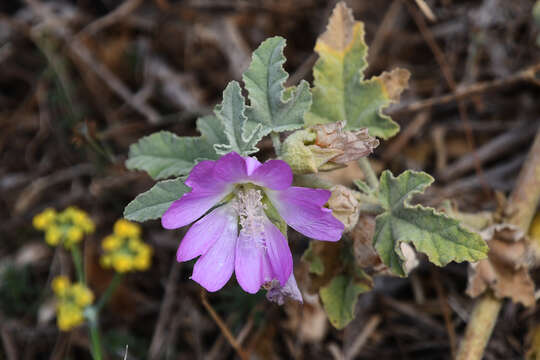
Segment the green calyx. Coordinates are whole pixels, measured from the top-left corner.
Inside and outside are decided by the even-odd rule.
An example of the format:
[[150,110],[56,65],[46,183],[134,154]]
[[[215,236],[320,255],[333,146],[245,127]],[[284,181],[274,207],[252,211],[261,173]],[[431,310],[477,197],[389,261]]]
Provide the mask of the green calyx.
[[340,150],[331,148],[323,148],[315,144],[316,138],[316,133],[311,129],[306,129],[297,131],[290,135],[284,142],[282,148],[282,154],[281,159],[287,162],[291,167],[294,174],[304,174],[317,173],[320,171],[329,171],[343,167],[343,165],[330,163],[332,159],[344,152]]

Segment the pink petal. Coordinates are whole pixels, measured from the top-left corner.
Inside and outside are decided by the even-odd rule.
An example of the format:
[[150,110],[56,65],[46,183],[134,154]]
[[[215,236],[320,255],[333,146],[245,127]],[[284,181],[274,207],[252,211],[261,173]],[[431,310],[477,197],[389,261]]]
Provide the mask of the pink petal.
[[222,288],[230,278],[234,270],[235,260],[235,249],[238,233],[238,229],[236,215],[231,212],[227,217],[227,223],[223,232],[205,254],[198,259],[194,266],[193,273],[191,279],[197,282],[207,290],[213,292]]
[[216,180],[212,176],[216,161],[205,160],[200,162],[194,166],[185,182],[186,185],[192,188],[211,188],[216,185]]
[[267,190],[266,192],[270,200],[280,215],[292,228],[305,235],[314,239],[329,241],[338,241],[341,237],[342,233],[344,229],[344,225],[332,215],[332,210],[322,207],[330,197],[330,191],[321,189],[316,189],[297,187],[291,187],[283,191],[275,191]]
[[293,268],[293,261],[291,252],[286,238],[276,226],[267,219],[264,226],[266,250],[272,267],[273,273],[272,278],[278,279],[281,285],[284,286],[289,278]]
[[213,171],[212,178],[229,183],[233,183],[243,181],[247,178],[248,174],[248,167],[244,158],[235,152],[231,152],[223,156],[218,160],[216,162]]
[[250,176],[255,170],[261,166],[261,163],[254,157],[244,157],[244,158],[246,165],[247,175]]
[[162,215],[161,222],[163,227],[167,229],[174,229],[182,227],[196,220],[208,211],[211,207],[215,205],[227,195],[232,190],[232,186],[227,186],[222,188],[217,188],[215,192],[208,192],[195,188],[190,192],[185,194],[178,200],[172,203],[166,212]]
[[263,244],[259,243],[260,239],[254,239],[246,235],[241,230],[236,245],[235,270],[237,280],[243,290],[249,293],[256,293],[264,282],[263,275],[265,271],[268,272],[268,263],[266,259]]
[[285,237],[266,217],[263,226],[263,232],[259,237],[255,238],[250,236],[241,231],[237,242],[236,249],[235,271],[238,282],[243,289],[249,293],[256,293],[263,284],[276,278],[284,286],[292,271],[293,265],[292,255]]
[[255,183],[274,190],[284,190],[291,186],[293,178],[292,170],[286,162],[281,160],[269,160],[257,168],[249,178],[249,180]]
[[228,214],[231,210],[229,205],[224,205],[214,210],[192,225],[182,240],[177,252],[177,259],[179,262],[188,261],[198,256],[205,254],[208,250],[224,232],[227,222],[229,218]]

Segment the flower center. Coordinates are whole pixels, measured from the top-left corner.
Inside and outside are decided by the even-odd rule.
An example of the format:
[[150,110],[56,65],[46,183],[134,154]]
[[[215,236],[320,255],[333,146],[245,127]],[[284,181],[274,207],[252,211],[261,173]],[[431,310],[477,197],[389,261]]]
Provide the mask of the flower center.
[[262,202],[263,197],[261,190],[242,187],[237,193],[234,201],[233,206],[238,215],[241,228],[241,234],[247,238],[253,239],[260,243],[263,247],[265,246],[264,235],[264,219],[265,215],[264,210],[266,207]]

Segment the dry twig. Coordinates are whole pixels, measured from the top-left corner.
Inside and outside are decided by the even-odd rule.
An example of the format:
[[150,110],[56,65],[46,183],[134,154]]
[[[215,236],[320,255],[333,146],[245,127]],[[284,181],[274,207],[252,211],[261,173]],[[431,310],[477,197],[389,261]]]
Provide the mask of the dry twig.
[[213,308],[210,304],[207,299],[205,290],[201,290],[201,300],[203,305],[220,329],[222,333],[228,341],[233,348],[234,348],[238,355],[242,360],[247,360],[248,356],[242,348],[239,342],[233,335],[226,324]]

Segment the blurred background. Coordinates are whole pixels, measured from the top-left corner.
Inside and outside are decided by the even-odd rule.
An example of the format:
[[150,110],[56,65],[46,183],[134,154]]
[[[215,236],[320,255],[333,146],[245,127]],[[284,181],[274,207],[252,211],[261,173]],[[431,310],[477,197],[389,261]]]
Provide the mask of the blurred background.
[[[96,232],[84,242],[84,258],[89,284],[97,295],[105,289],[113,274],[99,267],[99,247],[128,202],[154,184],[146,174],[127,171],[124,165],[129,146],[140,137],[165,128],[181,136],[196,135],[195,118],[211,112],[228,81],[241,78],[253,51],[267,37],[278,35],[287,38],[285,69],[290,73],[289,86],[303,79],[312,80],[311,69],[317,58],[313,50],[317,36],[323,32],[335,1],[312,0],[177,0],[0,0],[0,359],[90,359],[88,334],[82,327],[67,334],[56,329],[50,279],[61,272],[74,274],[68,253],[45,245],[42,234],[32,228],[32,217],[47,207],[62,209],[73,204],[88,212],[96,224]],[[369,52],[366,78],[399,66],[411,72],[410,86],[399,102],[386,110],[402,127],[402,133],[378,147],[373,157],[377,169],[390,168],[397,174],[407,168],[428,171],[437,181],[421,202],[436,206],[449,197],[467,211],[494,210],[501,202],[496,193],[510,191],[540,123],[540,14],[533,14],[534,0],[349,0],[356,18],[364,22]],[[245,295],[233,280],[220,292],[208,295],[208,301],[252,359],[450,359],[463,332],[474,301],[465,295],[467,264],[453,264],[439,270],[423,261],[408,279],[376,277],[374,291],[361,295],[355,320],[341,332],[331,328],[316,296],[305,296],[305,304],[288,303],[282,307],[268,303],[263,294]],[[200,287],[189,279],[193,262],[177,264],[174,255],[183,231],[164,231],[157,220],[143,224],[143,239],[155,249],[151,269],[127,276],[101,315],[103,342],[110,359],[122,359],[129,344],[129,359],[232,359],[238,357],[201,301]],[[540,317],[535,308],[529,309],[507,302],[486,353],[485,359],[522,359],[531,342],[531,331]],[[308,242],[290,236],[300,288],[306,271],[299,259]],[[353,166],[333,175],[345,184],[362,175]],[[273,155],[270,140],[261,143],[260,160]]]

